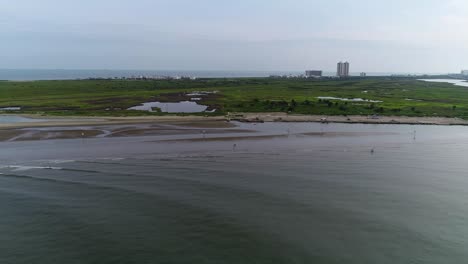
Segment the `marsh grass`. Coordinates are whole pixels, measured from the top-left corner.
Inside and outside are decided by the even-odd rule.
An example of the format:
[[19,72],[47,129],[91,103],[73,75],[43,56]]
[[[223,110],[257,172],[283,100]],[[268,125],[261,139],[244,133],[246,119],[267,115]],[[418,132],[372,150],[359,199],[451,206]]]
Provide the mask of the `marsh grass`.
[[[0,82],[0,107],[22,106],[20,113],[36,113],[49,115],[114,116],[166,115],[165,113],[155,112],[127,111],[126,109],[141,103],[165,98],[166,94],[187,93],[197,91],[218,91],[217,96],[207,97],[201,103],[216,108],[217,113],[201,113],[197,115],[222,115],[229,112],[286,112],[298,114],[361,115],[374,114],[404,116],[432,116],[468,118],[468,88],[445,83],[434,83],[419,81],[413,78],[375,77],[376,78],[342,80],[336,79],[315,80],[299,79],[250,78],[218,79],[137,81],[129,80],[74,80],[60,81]],[[382,103],[359,102],[332,100],[319,100],[320,96],[343,98],[359,98],[382,101]]]

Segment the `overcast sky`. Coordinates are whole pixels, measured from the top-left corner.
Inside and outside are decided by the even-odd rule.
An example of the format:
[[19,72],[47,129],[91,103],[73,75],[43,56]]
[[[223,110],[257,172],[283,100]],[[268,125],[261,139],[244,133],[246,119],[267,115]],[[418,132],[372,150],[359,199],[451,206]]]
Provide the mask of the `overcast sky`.
[[0,0],[0,68],[83,69],[212,70],[299,70],[310,69],[335,70],[338,60],[350,60],[353,72],[424,72],[433,73],[456,72],[468,67],[468,0],[259,0]]

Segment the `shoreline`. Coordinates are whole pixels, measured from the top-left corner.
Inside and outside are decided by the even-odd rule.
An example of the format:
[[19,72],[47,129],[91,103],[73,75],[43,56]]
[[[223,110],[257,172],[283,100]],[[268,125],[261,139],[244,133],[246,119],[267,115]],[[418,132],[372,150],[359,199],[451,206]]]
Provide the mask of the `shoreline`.
[[358,124],[369,124],[413,125],[468,126],[468,121],[455,118],[425,117],[400,117],[384,116],[380,117],[354,116],[329,116],[307,115],[290,115],[283,113],[240,113],[219,117],[185,116],[115,117],[52,117],[33,115],[20,115],[25,118],[39,119],[39,121],[0,124],[0,142],[63,139],[121,137],[144,136],[195,135],[225,134],[229,133],[240,134],[233,138],[244,137],[243,133],[254,133],[258,131],[242,129],[233,122],[257,123],[274,122],[290,123],[294,122]]
[[0,123],[0,130],[9,129],[34,128],[59,127],[88,126],[124,125],[153,124],[158,122],[161,123],[177,123],[181,122],[194,123],[217,122],[225,122],[228,120],[224,117],[213,117],[191,116],[154,116],[132,117],[103,117],[69,116],[71,117],[63,116],[53,116],[33,115],[29,114],[25,115],[19,114],[18,115],[11,114],[2,116],[17,116],[32,119],[36,119],[40,120],[36,122],[32,121],[30,122],[4,123]]
[[162,124],[181,123],[189,123],[194,127],[198,127],[197,123],[203,127],[210,123],[219,123],[235,121],[239,122],[248,123],[281,122],[287,123],[292,122],[331,123],[358,124],[385,124],[408,125],[439,125],[450,126],[455,125],[468,126],[468,121],[460,118],[434,117],[383,116],[374,117],[359,115],[342,116],[318,115],[304,115],[270,112],[272,113],[231,113],[225,116],[214,116],[209,117],[201,116],[178,116],[174,115],[160,116],[120,117],[78,116],[54,116],[27,114],[0,114],[0,116],[17,116],[39,121],[24,122],[0,123],[0,130],[10,129],[33,128],[60,127],[87,126],[126,125],[151,124],[164,123]]
[[407,125],[445,125],[449,126],[454,125],[468,126],[468,120],[458,118],[436,117],[419,117],[397,116],[375,116],[375,117],[359,115],[340,116],[324,115],[300,115],[281,113],[238,113],[243,117],[238,117],[235,115],[229,120],[243,122],[303,122],[326,123],[364,124],[384,124]]

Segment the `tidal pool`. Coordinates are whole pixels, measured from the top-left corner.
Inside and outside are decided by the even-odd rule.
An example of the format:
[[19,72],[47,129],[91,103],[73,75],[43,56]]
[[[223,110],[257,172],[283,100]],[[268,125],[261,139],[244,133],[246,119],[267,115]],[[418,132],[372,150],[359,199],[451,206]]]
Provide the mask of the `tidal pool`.
[[30,118],[14,115],[0,115],[0,124],[20,123],[31,122],[38,122],[45,121],[44,119],[40,119]]
[[346,98],[332,97],[328,97],[320,96],[322,97],[317,97],[318,99],[327,100],[335,100],[344,101],[359,102],[363,102],[380,103],[384,101],[372,100],[365,99],[359,98]]
[[205,112],[208,108],[208,106],[202,105],[192,101],[183,101],[175,103],[155,102],[147,102],[137,106],[129,108],[128,110],[133,110],[144,111],[155,112],[159,108],[161,112],[170,113],[196,113]]

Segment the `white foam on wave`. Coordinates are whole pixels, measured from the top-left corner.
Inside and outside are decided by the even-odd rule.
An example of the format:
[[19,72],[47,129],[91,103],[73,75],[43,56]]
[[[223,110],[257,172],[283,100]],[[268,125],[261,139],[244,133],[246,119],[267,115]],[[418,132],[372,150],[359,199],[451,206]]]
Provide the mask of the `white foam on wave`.
[[50,162],[48,163],[58,164],[71,163],[76,161],[74,160],[51,160],[47,162]]
[[12,165],[9,165],[5,166],[0,166],[0,169],[11,169],[11,170],[16,172],[19,171],[25,171],[38,169],[55,170],[62,170],[62,168],[60,167],[42,166],[30,166]]
[[126,158],[112,157],[109,157],[105,158],[100,158],[101,160],[105,160],[118,161],[123,160]]

